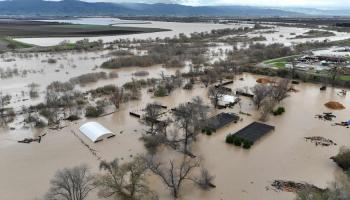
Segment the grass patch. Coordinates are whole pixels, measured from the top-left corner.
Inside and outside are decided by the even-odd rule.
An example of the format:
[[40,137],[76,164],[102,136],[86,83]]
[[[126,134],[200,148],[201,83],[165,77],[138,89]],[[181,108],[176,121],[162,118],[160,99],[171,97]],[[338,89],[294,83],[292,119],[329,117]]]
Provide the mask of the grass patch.
[[0,38],[0,41],[4,43],[5,45],[6,43],[7,48],[12,49],[13,49],[30,48],[34,46],[29,44],[28,44],[17,41],[12,39],[12,38],[7,37],[5,38]]
[[284,68],[287,63],[294,59],[298,57],[300,57],[300,55],[292,55],[294,56],[290,56],[278,58],[264,61],[263,63],[267,65],[270,65],[274,67],[280,68]]
[[344,76],[340,76],[339,79],[343,81],[350,81],[350,75],[342,75]]

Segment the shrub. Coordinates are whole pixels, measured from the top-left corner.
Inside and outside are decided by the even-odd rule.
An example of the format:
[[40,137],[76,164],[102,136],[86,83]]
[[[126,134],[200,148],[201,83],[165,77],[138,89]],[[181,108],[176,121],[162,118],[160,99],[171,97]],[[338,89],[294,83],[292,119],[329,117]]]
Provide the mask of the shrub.
[[276,110],[272,111],[272,112],[274,116],[281,115],[285,112],[285,108],[283,107],[278,107]]
[[210,128],[206,127],[201,130],[203,134],[210,135],[212,135],[213,131],[214,132],[216,131]]
[[49,58],[48,61],[49,64],[53,64],[57,63],[57,60],[52,58]]
[[167,96],[167,91],[165,87],[161,85],[158,85],[154,93],[154,96],[158,97],[162,97]]
[[230,134],[226,136],[226,143],[231,144],[233,144],[234,140],[234,138],[235,136]]
[[241,146],[242,145],[242,141],[241,138],[234,137],[233,141],[235,146]]
[[250,149],[253,144],[251,141],[245,140],[243,142],[243,148],[246,149]]
[[100,116],[103,112],[103,109],[99,107],[88,106],[86,109],[86,111],[85,116],[88,117],[96,117]]
[[186,83],[184,87],[183,88],[183,89],[188,90],[192,90],[193,89],[193,85],[190,81],[189,83]]
[[348,148],[341,148],[339,152],[336,156],[331,157],[332,160],[337,163],[337,165],[343,169],[344,170],[349,170],[350,168],[350,149]]

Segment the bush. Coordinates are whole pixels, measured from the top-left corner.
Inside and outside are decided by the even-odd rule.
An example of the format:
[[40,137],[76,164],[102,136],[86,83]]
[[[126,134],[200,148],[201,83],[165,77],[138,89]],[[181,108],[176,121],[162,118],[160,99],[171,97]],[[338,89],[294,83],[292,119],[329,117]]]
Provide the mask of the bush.
[[226,136],[226,143],[231,144],[233,144],[234,140],[234,138],[235,136],[230,134]]
[[155,91],[154,94],[154,96],[158,97],[162,97],[167,96],[167,91],[165,87],[161,85],[158,85],[158,86]]
[[208,127],[202,129],[202,133],[208,135],[212,135],[213,131],[214,132],[216,131],[210,128],[206,128]]
[[241,146],[242,145],[242,141],[241,138],[234,137],[233,142],[235,146]]
[[53,64],[57,63],[57,60],[52,58],[49,58],[48,61],[49,64]]
[[193,85],[190,81],[189,83],[186,83],[184,87],[183,88],[183,89],[188,90],[192,90],[193,89]]
[[88,117],[96,117],[100,116],[103,112],[103,109],[101,107],[97,107],[89,106],[86,108],[86,111],[85,116]]
[[276,110],[272,111],[272,112],[274,116],[281,115],[285,112],[285,108],[283,107],[278,107]]
[[251,141],[245,140],[243,142],[243,148],[246,149],[250,149],[253,144]]
[[337,163],[337,165],[343,169],[344,170],[349,170],[350,168],[350,149],[348,148],[341,148],[339,152],[336,156],[331,157],[332,160]]

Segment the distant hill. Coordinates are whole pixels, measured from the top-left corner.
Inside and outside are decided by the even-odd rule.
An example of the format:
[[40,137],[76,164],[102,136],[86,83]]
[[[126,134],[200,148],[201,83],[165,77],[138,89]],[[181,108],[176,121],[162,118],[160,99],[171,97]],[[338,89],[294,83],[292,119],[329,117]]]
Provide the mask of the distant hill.
[[0,15],[25,16],[95,16],[99,15],[103,16],[110,15],[122,15],[126,16],[137,15],[162,16],[250,16],[248,17],[259,16],[265,17],[274,16],[283,16],[287,17],[304,15],[300,13],[291,11],[286,11],[279,9],[273,9],[257,7],[247,6],[187,6],[175,4],[153,4],[131,3],[90,3],[77,0],[48,1],[40,0],[7,0],[5,1],[0,1]]
[[339,9],[323,9],[309,8],[305,8],[291,7],[289,8],[275,8],[278,9],[293,12],[302,13],[306,13],[310,15],[329,16],[350,16],[350,8],[346,8],[342,9],[338,8]]

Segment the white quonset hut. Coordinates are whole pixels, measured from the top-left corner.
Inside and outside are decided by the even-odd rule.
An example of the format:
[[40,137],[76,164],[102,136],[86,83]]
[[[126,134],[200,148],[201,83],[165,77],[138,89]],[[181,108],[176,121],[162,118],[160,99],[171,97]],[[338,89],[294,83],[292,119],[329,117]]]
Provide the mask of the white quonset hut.
[[112,132],[100,124],[96,122],[88,122],[84,124],[78,129],[93,142],[97,142],[102,140],[105,138],[109,138],[115,136]]

